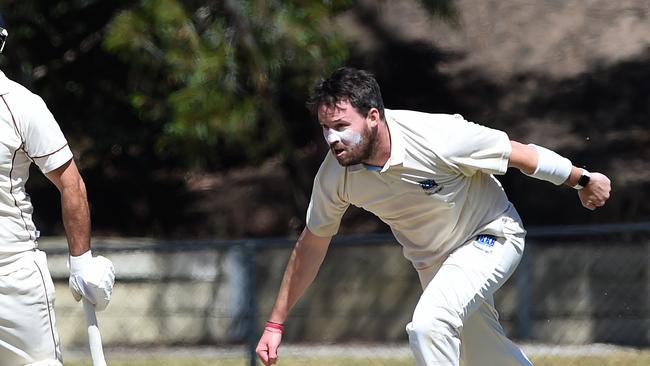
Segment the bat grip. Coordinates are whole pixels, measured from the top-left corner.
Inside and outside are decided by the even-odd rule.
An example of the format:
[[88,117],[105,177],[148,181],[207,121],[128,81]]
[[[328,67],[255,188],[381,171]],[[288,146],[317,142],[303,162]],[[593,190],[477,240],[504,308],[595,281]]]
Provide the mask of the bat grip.
[[94,305],[85,298],[83,298],[82,301],[86,320],[89,344],[93,365],[94,366],[106,366],[106,362],[104,356],[102,342],[95,311]]

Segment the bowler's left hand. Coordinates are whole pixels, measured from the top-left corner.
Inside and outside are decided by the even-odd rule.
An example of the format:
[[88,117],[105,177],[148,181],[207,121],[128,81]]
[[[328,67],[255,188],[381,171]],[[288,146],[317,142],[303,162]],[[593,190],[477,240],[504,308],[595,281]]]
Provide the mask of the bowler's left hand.
[[610,197],[611,185],[610,179],[606,176],[600,173],[591,173],[589,183],[582,189],[578,191],[578,194],[581,202],[584,207],[590,210],[594,210],[599,207],[602,207]]

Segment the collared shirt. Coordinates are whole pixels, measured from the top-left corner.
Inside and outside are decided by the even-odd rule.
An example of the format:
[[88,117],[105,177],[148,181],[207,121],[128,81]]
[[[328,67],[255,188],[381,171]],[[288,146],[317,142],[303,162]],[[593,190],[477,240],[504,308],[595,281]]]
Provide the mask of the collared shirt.
[[307,214],[307,228],[317,236],[332,236],[338,232],[341,218],[350,204],[360,207],[376,215],[389,226],[400,244],[404,247],[404,254],[418,270],[431,266],[477,234],[503,236],[505,232],[525,234],[518,216],[493,174],[503,174],[507,171],[511,148],[510,140],[504,132],[488,128],[465,120],[459,115],[436,114],[386,109],[386,117],[391,139],[391,156],[380,171],[359,165],[342,167],[331,153],[327,154],[314,181],[311,199]]
[[36,246],[37,232],[32,219],[33,208],[29,196],[25,190],[25,184],[29,176],[29,167],[33,161],[44,174],[62,166],[72,158],[72,153],[59,126],[42,99],[19,84],[12,81],[0,71],[0,257],[32,249]]

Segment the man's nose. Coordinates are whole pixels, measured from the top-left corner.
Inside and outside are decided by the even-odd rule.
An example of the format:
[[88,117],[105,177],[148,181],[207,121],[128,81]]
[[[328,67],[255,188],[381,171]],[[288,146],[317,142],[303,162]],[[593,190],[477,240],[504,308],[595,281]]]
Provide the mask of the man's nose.
[[329,130],[324,130],[324,136],[326,140],[329,145],[332,145],[338,142],[340,142],[340,138],[338,135],[338,134],[333,133]]

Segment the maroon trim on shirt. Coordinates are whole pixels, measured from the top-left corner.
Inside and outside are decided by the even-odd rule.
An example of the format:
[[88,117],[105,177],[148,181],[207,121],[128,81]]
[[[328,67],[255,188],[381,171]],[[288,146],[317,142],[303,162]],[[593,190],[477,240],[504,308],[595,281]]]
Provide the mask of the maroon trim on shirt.
[[53,347],[54,355],[54,359],[58,359],[57,354],[57,345],[54,327],[54,323],[53,323],[51,311],[50,302],[47,292],[47,287],[44,274],[40,267],[36,261],[34,261],[34,265],[35,264],[39,272],[43,286],[43,289],[45,297],[45,304],[47,308],[50,328],[50,332],[52,337],[54,348]]
[[23,222],[25,230],[28,234],[30,240],[34,240],[37,238],[32,238],[31,232],[29,229],[23,214],[22,210],[18,204],[16,196],[13,193],[13,181],[12,176],[15,164],[16,155],[18,151],[22,149],[24,153],[24,140],[18,129],[17,124],[15,120],[14,115],[6,100],[4,96],[0,95],[10,114],[15,127],[17,133],[20,137],[22,142],[18,149],[15,150],[13,154],[9,175],[10,188],[9,192],[13,199],[15,207],[19,210],[21,219]]
[[20,132],[20,131],[17,125],[14,115],[5,98],[4,95],[0,95],[10,114],[16,131],[20,138],[23,143],[26,141]]
[[17,152],[21,149],[20,148],[16,150],[15,149],[12,159],[11,166],[9,174],[10,190],[10,194],[13,198],[15,207],[19,210],[21,219],[23,222],[25,229],[27,232],[29,236],[30,240],[36,240],[34,239],[36,238],[32,239],[31,231],[29,229],[23,214],[22,210],[18,204],[16,196],[13,193],[13,180],[12,176],[14,168],[14,164]]
[[[24,137],[23,137],[18,128],[17,123],[13,114],[4,96],[5,95],[0,95],[10,114],[16,131],[20,138],[23,143],[23,148],[24,147],[25,141]],[[68,146],[68,143],[67,143],[58,149],[50,153],[39,156],[32,157],[24,149],[23,150],[28,158],[33,161],[35,159],[47,157],[55,154],[62,150],[67,146]]]
[[35,159],[47,157],[55,154],[62,150],[69,145],[67,143],[60,148],[56,150],[55,151],[44,155],[32,157],[30,156],[29,155],[27,156],[31,158],[29,159]]

